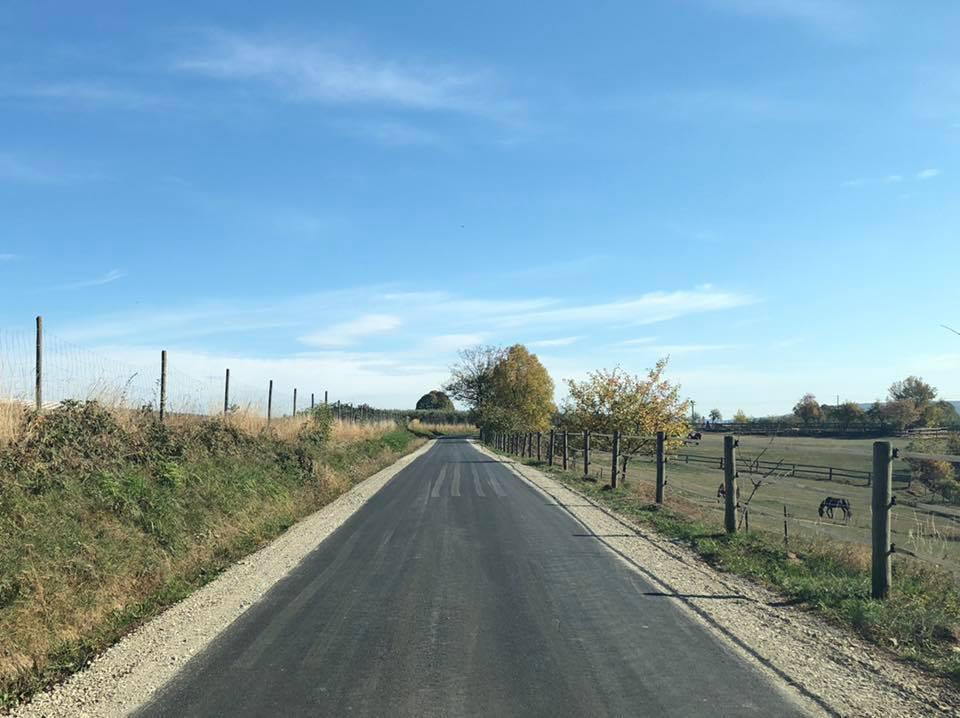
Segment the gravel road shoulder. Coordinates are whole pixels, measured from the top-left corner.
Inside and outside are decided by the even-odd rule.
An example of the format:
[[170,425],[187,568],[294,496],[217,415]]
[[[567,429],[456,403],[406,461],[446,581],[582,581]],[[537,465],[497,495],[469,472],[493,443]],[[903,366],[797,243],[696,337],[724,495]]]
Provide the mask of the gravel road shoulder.
[[127,636],[92,662],[89,667],[49,691],[36,695],[31,702],[15,709],[11,715],[21,718],[64,716],[123,716],[141,706],[194,655],[200,651],[312,551],[400,471],[429,450],[436,442],[431,442],[363,481],[331,503],[299,522],[267,546],[237,563],[213,581]]
[[536,469],[508,461],[478,445],[481,450],[511,468],[514,473],[564,509],[633,568],[655,583],[732,649],[780,684],[786,684],[811,706],[811,712],[830,715],[902,717],[960,716],[960,691],[947,682],[891,658],[884,651],[798,607],[781,605],[784,599],[744,579],[712,569],[686,547],[619,517]]

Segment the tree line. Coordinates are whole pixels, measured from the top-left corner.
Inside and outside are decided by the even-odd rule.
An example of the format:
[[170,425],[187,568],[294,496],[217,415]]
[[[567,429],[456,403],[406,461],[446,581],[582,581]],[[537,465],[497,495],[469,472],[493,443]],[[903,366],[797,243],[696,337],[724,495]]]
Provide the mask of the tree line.
[[558,407],[554,401],[554,381],[537,356],[520,343],[509,347],[482,345],[461,350],[444,389],[453,398],[469,406],[471,415],[482,430],[490,432],[534,432],[554,429],[601,434],[620,432],[623,437],[621,451],[627,456],[646,449],[651,437],[659,430],[671,437],[685,436],[688,430],[687,415],[690,403],[680,398],[680,387],[666,378],[667,359],[661,359],[643,376],[632,375],[619,368],[591,371],[585,380],[565,380],[568,398]]

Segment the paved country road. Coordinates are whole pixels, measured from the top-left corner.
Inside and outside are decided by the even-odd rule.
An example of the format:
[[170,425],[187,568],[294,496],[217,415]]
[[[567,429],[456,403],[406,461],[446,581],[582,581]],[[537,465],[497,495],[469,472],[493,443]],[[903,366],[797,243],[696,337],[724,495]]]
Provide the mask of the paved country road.
[[560,507],[464,440],[443,440],[398,475],[184,669],[138,716],[368,715],[373,716],[683,716],[800,715],[800,709],[787,694],[729,649],[679,607],[676,597],[665,596],[610,551]]

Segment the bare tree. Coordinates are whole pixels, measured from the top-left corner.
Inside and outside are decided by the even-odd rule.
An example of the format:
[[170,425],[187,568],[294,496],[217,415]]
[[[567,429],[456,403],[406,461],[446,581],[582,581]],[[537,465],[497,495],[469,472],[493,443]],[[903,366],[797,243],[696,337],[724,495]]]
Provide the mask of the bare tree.
[[451,377],[443,388],[452,398],[467,404],[471,409],[478,410],[491,395],[494,368],[502,361],[506,354],[506,349],[497,346],[485,345],[478,345],[458,351],[459,360],[450,367]]

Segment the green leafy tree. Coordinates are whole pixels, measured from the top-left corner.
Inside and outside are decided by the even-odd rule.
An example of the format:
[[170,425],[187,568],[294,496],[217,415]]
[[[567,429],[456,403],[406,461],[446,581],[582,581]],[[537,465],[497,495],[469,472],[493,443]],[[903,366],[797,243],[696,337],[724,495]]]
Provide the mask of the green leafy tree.
[[454,410],[454,406],[449,396],[442,391],[438,390],[433,390],[424,395],[416,402],[416,410],[437,410],[450,411]]
[[715,408],[709,412],[709,417],[711,421],[716,422],[720,422],[723,418],[722,414],[719,409]]
[[738,424],[748,423],[750,421],[750,417],[741,409],[738,409],[733,418],[734,422]]
[[932,403],[926,407],[921,417],[921,422],[923,426],[933,427],[944,426],[955,426],[960,424],[960,417],[955,407],[951,402],[941,400]]
[[926,411],[937,395],[937,390],[919,377],[912,375],[891,385],[889,389],[889,399],[895,402],[900,401],[912,403],[916,416],[915,422],[920,421]]
[[518,344],[509,348],[493,369],[487,391],[479,408],[481,426],[498,431],[542,431],[548,429],[556,408],[553,400],[554,384],[548,372],[535,355],[530,353],[523,345]]
[[680,387],[664,377],[668,359],[660,359],[645,377],[630,375],[617,368],[611,371],[603,370],[590,373],[585,381],[567,380],[569,398],[564,413],[569,426],[577,429],[606,434],[619,431],[625,436],[621,440],[621,449],[627,456],[649,448],[649,437],[663,430],[671,440],[678,442],[688,432],[687,416],[689,402],[679,400]]
[[920,418],[920,414],[914,402],[908,399],[901,399],[878,404],[876,414],[882,427],[901,431],[916,424]]
[[813,422],[822,420],[822,412],[819,404],[813,394],[807,393],[801,399],[793,408],[793,412],[805,425]]
[[856,402],[847,401],[834,408],[832,412],[833,419],[840,424],[841,429],[846,430],[853,424],[859,422],[863,422],[866,417],[864,410]]

